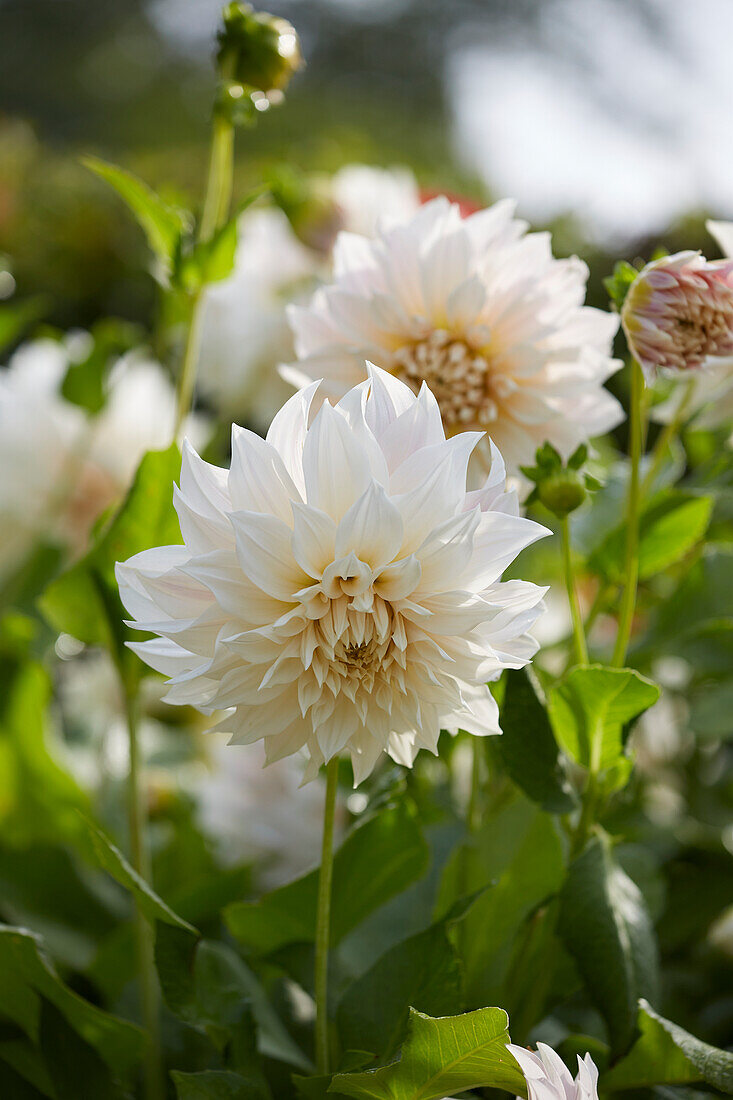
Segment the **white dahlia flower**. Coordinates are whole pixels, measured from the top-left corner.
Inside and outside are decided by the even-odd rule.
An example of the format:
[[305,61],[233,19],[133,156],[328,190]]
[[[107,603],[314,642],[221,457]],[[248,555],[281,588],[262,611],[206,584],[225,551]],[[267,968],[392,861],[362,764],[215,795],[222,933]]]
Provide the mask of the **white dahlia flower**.
[[364,376],[367,359],[404,381],[416,392],[425,380],[437,399],[448,435],[472,428],[488,432],[513,473],[521,463],[531,462],[538,446],[548,440],[566,457],[582,442],[615,426],[624,417],[620,405],[603,387],[603,381],[621,365],[609,357],[617,317],[583,305],[588,268],[578,259],[554,260],[548,233],[526,234],[526,224],[512,218],[513,205],[505,201],[463,219],[458,206],[441,197],[426,204],[408,221],[383,229],[374,241],[348,233],[340,234],[335,247],[334,284],[317,291],[308,307],[291,306],[290,315],[299,362],[283,369],[284,376],[299,386],[323,376],[327,395],[339,397]]
[[[9,575],[20,566],[37,541],[56,543],[75,554],[84,551],[91,525],[105,508],[119,500],[127,489],[140,459],[147,450],[167,446],[172,439],[175,416],[175,393],[162,366],[134,352],[121,358],[110,373],[106,403],[98,414],[92,415],[64,398],[61,386],[73,357],[86,351],[89,336],[80,332],[64,342],[42,339],[23,345],[0,372],[0,467],[4,473],[0,487],[0,577]],[[203,441],[202,420],[193,417],[188,423],[188,430]]]
[[522,548],[548,532],[543,526],[518,516],[515,496],[504,492],[504,470],[497,453],[484,488],[466,493],[466,464],[481,435],[466,433],[446,441],[436,400],[426,386],[416,398],[407,385],[376,369],[335,406],[325,402],[309,427],[309,413],[318,382],[295,394],[274,419],[266,439],[234,427],[231,469],[224,470],[205,464],[189,446],[185,448],[180,487],[173,493],[185,544],[148,550],[117,567],[121,596],[137,627],[159,637],[133,645],[143,660],[169,677],[168,703],[194,705],[205,713],[228,710],[219,727],[241,745],[264,739],[268,762],[306,749],[309,758],[306,779],[312,778],[322,763],[340,753],[350,754],[357,784],[369,774],[384,751],[408,767],[421,747],[435,752],[441,727],[483,735],[500,732],[497,708],[486,683],[507,667],[523,667],[537,649],[529,632],[539,612],[544,589],[521,581],[500,582],[501,574]]
[[[325,251],[307,247],[294,232],[285,214],[275,207],[256,207],[244,213],[239,222],[239,238],[234,272],[230,278],[212,286],[206,291],[198,375],[200,392],[230,419],[244,417],[251,426],[264,433],[277,410],[293,391],[277,372],[279,364],[295,356],[286,311],[288,304],[306,301],[318,283],[332,276],[331,247],[335,230],[326,233]],[[415,177],[406,169],[385,170],[349,164],[324,183],[324,189],[336,208],[334,225],[347,230],[372,235],[381,221],[389,224],[411,215],[420,203]]]
[[507,1048],[517,1061],[526,1079],[529,1100],[598,1100],[598,1070],[589,1053],[582,1059],[578,1055],[578,1073],[575,1080],[557,1053],[550,1047],[542,1043],[537,1043],[537,1053],[513,1044],[508,1044]]

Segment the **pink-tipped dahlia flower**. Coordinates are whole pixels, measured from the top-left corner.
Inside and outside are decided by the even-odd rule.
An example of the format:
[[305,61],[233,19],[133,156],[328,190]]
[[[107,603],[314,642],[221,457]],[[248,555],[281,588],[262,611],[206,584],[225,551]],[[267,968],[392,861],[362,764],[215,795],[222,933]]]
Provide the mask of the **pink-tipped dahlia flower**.
[[621,319],[630,350],[639,363],[649,382],[660,369],[682,372],[698,370],[714,360],[733,356],[733,260],[709,262],[697,252],[685,251],[649,263],[631,285],[621,311]]
[[504,468],[496,451],[488,479],[481,490],[466,492],[467,464],[482,435],[467,433],[446,440],[436,399],[425,385],[419,393],[375,368],[366,381],[349,390],[336,407],[326,402],[309,424],[317,382],[294,395],[276,417],[265,439],[235,426],[230,470],[204,463],[190,447],[185,450],[180,485],[174,496],[185,544],[147,550],[117,568],[121,595],[137,627],[158,636],[133,647],[148,664],[169,676],[168,702],[194,705],[207,714],[226,710],[221,726],[236,744],[264,740],[268,762],[305,749],[310,759],[305,777],[312,778],[322,763],[341,753],[350,755],[357,784],[369,774],[384,751],[408,767],[421,747],[435,752],[441,728],[483,735],[500,733],[497,708],[487,685],[505,668],[525,666],[538,647],[529,632],[541,609],[542,588],[518,580],[501,583],[501,574],[522,548],[547,533],[545,528],[518,515],[515,495],[504,491]]

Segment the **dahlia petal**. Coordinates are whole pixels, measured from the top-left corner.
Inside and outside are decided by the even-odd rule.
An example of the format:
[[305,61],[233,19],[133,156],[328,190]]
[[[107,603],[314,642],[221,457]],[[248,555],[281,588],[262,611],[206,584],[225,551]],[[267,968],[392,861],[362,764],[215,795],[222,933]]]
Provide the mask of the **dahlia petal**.
[[368,489],[349,509],[340,522],[336,533],[335,548],[336,557],[341,557],[353,551],[361,561],[368,563],[375,573],[392,561],[399,550],[403,539],[403,524],[398,509],[389,501],[383,488],[376,482],[372,482]]
[[294,594],[309,583],[309,578],[295,560],[292,547],[292,531],[280,518],[241,510],[232,514],[231,520],[235,536],[237,555],[242,570],[251,582],[276,599],[292,602]]
[[371,472],[367,456],[362,448],[356,444],[344,415],[326,403],[321,409],[307,435],[303,449],[303,464],[306,493],[308,503],[320,508],[337,521],[341,519],[356,497],[365,492],[371,481]]

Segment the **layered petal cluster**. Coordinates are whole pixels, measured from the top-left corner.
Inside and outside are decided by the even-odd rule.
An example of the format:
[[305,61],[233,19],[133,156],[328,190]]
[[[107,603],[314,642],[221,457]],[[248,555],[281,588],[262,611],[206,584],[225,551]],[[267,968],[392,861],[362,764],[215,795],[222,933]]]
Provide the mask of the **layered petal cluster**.
[[[282,371],[296,386],[323,377],[329,394],[337,399],[364,376],[366,359],[406,382],[416,393],[425,380],[438,400],[446,431],[451,435],[466,430],[487,431],[512,471],[531,461],[538,446],[548,440],[567,458],[578,444],[613,427],[624,417],[620,405],[603,387],[604,380],[621,365],[609,357],[617,320],[609,314],[583,305],[588,268],[576,258],[559,261],[552,256],[549,234],[526,234],[527,225],[513,218],[513,205],[505,201],[463,219],[458,205],[441,196],[425,204],[410,218],[383,228],[374,240],[343,232],[336,241],[333,284],[318,290],[307,307],[291,306],[290,314],[298,360]],[[482,451],[486,463],[490,454],[487,443]]]
[[582,1059],[578,1055],[578,1074],[574,1079],[562,1060],[552,1048],[542,1043],[537,1043],[537,1053],[513,1044],[508,1044],[507,1048],[517,1061],[526,1079],[529,1100],[598,1100],[598,1070],[589,1053]]
[[421,747],[435,752],[441,728],[484,735],[499,732],[497,708],[486,684],[507,667],[523,667],[537,649],[529,632],[541,608],[543,589],[521,581],[500,582],[501,573],[525,546],[547,533],[545,528],[518,515],[516,497],[504,489],[504,469],[497,452],[483,488],[466,492],[467,464],[480,435],[468,433],[446,440],[437,402],[426,386],[419,393],[376,368],[366,380],[349,391],[335,407],[325,401],[311,423],[309,418],[318,382],[295,394],[274,419],[266,439],[238,427],[233,429],[231,469],[223,470],[204,463],[190,447],[185,449],[180,488],[173,493],[185,544],[148,550],[117,567],[121,596],[137,626],[158,636],[134,646],[143,660],[169,677],[168,703],[191,704],[206,713],[228,711],[220,725],[236,744],[264,740],[268,762],[304,750],[308,756],[307,780],[334,754],[350,754],[357,784],[369,774],[384,751],[408,767]]
[[[702,428],[716,428],[720,426],[733,424],[733,356],[726,358],[708,359],[702,368],[689,376],[689,387],[674,386],[668,399],[652,408],[652,415],[657,421],[666,422],[675,417],[682,401],[686,415],[695,417],[696,426]],[[708,221],[707,228],[726,256],[733,259],[733,223]]]
[[650,382],[659,370],[682,372],[699,370],[711,360],[733,358],[733,261],[708,261],[697,252],[685,251],[653,261],[642,270],[629,289],[620,315],[630,349]]
[[378,169],[361,165],[348,165],[323,182],[324,200],[322,214],[328,224],[310,227],[314,248],[302,243],[282,210],[270,207],[256,207],[244,213],[239,221],[239,239],[234,272],[228,280],[212,285],[206,292],[198,377],[202,393],[229,417],[241,417],[264,433],[273,416],[293,390],[278,375],[277,365],[292,358],[294,351],[286,313],[287,304],[307,301],[316,286],[331,275],[333,241],[339,228],[372,235],[381,221],[390,223],[410,216],[419,205],[418,189],[412,173],[405,169]]
[[[175,415],[175,395],[171,382],[161,366],[140,353],[130,353],[119,360],[110,372],[105,405],[95,416],[64,398],[62,386],[69,365],[90,353],[90,336],[79,332],[63,342],[44,338],[22,345],[5,368],[0,369],[0,466],[4,474],[0,486],[0,577],[10,573],[21,564],[37,540],[59,544],[78,554],[85,548],[90,527],[101,512],[124,494],[143,454],[149,449],[167,446],[172,438]],[[192,417],[186,428],[202,441],[203,421]]]

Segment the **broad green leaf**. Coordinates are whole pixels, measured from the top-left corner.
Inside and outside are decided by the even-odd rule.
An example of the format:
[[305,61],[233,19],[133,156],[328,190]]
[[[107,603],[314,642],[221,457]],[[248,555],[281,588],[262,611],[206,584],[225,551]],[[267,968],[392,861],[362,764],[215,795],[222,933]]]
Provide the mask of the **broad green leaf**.
[[603,1091],[646,1088],[658,1084],[682,1084],[703,1082],[727,1094],[733,1094],[733,1053],[721,1050],[701,1041],[677,1025],[657,1014],[645,1000],[639,1002],[638,1028],[640,1035],[627,1055],[602,1076],[600,1084]]
[[17,1094],[4,1079],[2,1069],[3,1063],[11,1068],[23,1081],[36,1090],[35,1094],[57,1100],[53,1084],[38,1048],[25,1039],[0,1041],[0,1096],[21,1097],[23,1094],[19,1085]]
[[44,1096],[56,1100],[52,1093],[40,1090],[17,1070],[11,1062],[5,1060],[0,1052],[0,1096],[10,1097],[14,1100],[44,1100]]
[[511,982],[510,967],[514,944],[522,933],[525,922],[540,905],[559,891],[565,874],[563,846],[555,818],[539,810],[524,798],[518,799],[487,816],[480,830],[465,847],[458,849],[445,874],[439,904],[439,912],[464,893],[486,889],[472,906],[461,924],[459,941],[465,976],[466,1003],[470,1006],[502,1002],[506,985]]
[[596,771],[608,768],[615,764],[623,751],[623,730],[625,725],[637,717],[657,701],[660,691],[657,686],[634,670],[594,666],[574,668],[558,683],[553,686],[548,697],[548,709],[555,735],[562,748],[577,762]]
[[0,1003],[4,1015],[16,1022],[35,1043],[39,1041],[42,997],[54,1005],[78,1035],[98,1053],[108,1066],[118,1073],[124,1073],[139,1061],[145,1041],[144,1033],[133,1024],[111,1015],[86,1001],[62,983],[39,937],[24,929],[0,925]]
[[60,567],[63,555],[61,549],[53,544],[40,542],[34,547],[23,561],[3,579],[0,589],[0,612],[10,607],[21,610],[31,611],[39,594],[55,575]]
[[[703,536],[709,522],[713,504],[713,498],[686,491],[676,489],[666,491],[655,497],[643,512],[640,521],[639,544],[639,578],[643,580],[663,571],[681,559]],[[626,527],[625,523],[613,531],[592,554],[589,563],[592,569],[608,578],[612,583],[621,583],[623,579]]]
[[543,703],[538,696],[537,690],[526,670],[508,670],[505,674],[505,690],[500,712],[500,718],[503,735],[497,739],[496,746],[502,762],[510,778],[532,799],[549,812],[566,813],[573,809],[574,804],[569,785],[562,771],[558,747]]
[[143,458],[127,495],[115,516],[101,532],[86,556],[55,579],[44,592],[39,602],[42,612],[55,629],[66,632],[86,643],[103,645],[116,654],[118,659],[132,660],[132,654],[123,648],[125,641],[134,635],[122,625],[127,615],[120,601],[114,571],[115,563],[153,546],[181,543],[180,530],[172,502],[173,484],[180,471],[180,452],[173,444],[168,450],[148,452]]
[[165,202],[154,190],[130,172],[92,156],[81,158],[84,165],[106,182],[118,193],[135,217],[145,234],[150,248],[167,273],[171,272],[173,262],[182,234],[191,227],[191,216],[186,212]]
[[200,935],[195,928],[181,918],[155,893],[151,887],[128,862],[119,850],[102,831],[89,819],[85,817],[84,822],[97,861],[100,867],[107,872],[121,885],[131,892],[140,908],[151,923],[158,921],[173,925],[196,938]]
[[401,942],[384,953],[370,969],[350,986],[340,1001],[337,1012],[337,1025],[342,1049],[359,1049],[371,1051],[383,1060],[393,1055],[403,1038],[407,1024],[410,1005],[430,1015],[441,1016],[459,1012],[463,1007],[463,983],[459,959],[448,935],[447,921],[443,921]]
[[235,1072],[220,1070],[211,1070],[192,1073],[186,1073],[173,1070],[171,1076],[175,1084],[177,1100],[259,1100],[257,1092],[253,1091],[249,1081]]
[[375,1100],[429,1100],[451,1096],[469,1089],[481,1087],[504,1089],[515,1094],[526,1094],[525,1079],[506,1047],[509,1039],[507,1014],[500,1008],[485,1008],[461,1015],[434,1019],[411,1009],[407,1037],[398,1060],[378,1069],[349,1074],[336,1074],[329,1091],[353,1097]]
[[114,1080],[108,1067],[97,1052],[76,1033],[59,1010],[46,999],[42,999],[39,1033],[39,1045],[42,1057],[52,1078],[56,1100],[98,1100],[103,1097],[107,1100],[121,1099],[121,1092]]
[[88,797],[56,761],[48,748],[47,711],[51,693],[51,685],[47,671],[37,662],[0,658],[0,681],[4,685],[0,697],[0,830],[6,843],[24,845],[40,842],[76,838],[81,831],[77,811],[90,809]]
[[597,834],[582,853],[572,864],[560,896],[559,933],[583,977],[588,995],[606,1020],[613,1054],[622,1054],[629,1048],[635,1033],[638,999],[643,996],[655,998],[658,984],[657,947],[653,929],[642,895],[636,886],[615,862],[608,837]]
[[[386,808],[352,831],[335,855],[331,917],[331,940],[336,944],[372,912],[406,887],[427,869],[428,850],[413,811],[405,801],[396,806]],[[315,871],[266,895],[257,902],[236,903],[225,908],[225,919],[230,931],[253,951],[260,954],[268,953],[292,943],[314,941],[319,872]]]
[[307,1073],[313,1068],[277,1015],[259,981],[247,965],[231,948],[219,943],[204,941],[194,944],[177,928],[159,926],[156,942],[156,963],[164,996],[170,1008],[188,1023],[206,1031],[217,1045],[222,1035],[228,1035],[240,1021],[243,1005],[249,1005],[257,1025],[257,1047],[262,1055],[285,1063]]

